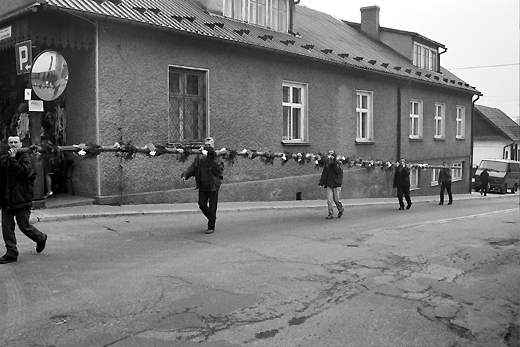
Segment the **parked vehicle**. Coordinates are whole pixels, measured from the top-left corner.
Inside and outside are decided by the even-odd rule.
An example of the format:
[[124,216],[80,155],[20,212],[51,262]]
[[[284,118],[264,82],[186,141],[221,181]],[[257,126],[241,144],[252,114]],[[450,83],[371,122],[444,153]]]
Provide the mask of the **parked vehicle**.
[[482,185],[480,181],[480,175],[483,170],[487,168],[489,173],[489,191],[494,190],[499,190],[502,194],[506,193],[509,188],[512,194],[518,190],[520,178],[520,162],[518,161],[497,159],[482,159],[474,176],[473,185],[475,191],[480,191]]

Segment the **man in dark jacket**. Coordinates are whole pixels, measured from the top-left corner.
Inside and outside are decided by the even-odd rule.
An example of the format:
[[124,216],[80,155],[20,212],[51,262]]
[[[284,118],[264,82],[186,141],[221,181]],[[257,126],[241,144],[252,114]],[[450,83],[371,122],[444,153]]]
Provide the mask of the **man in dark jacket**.
[[481,195],[484,194],[484,196],[487,196],[487,192],[489,187],[489,172],[487,168],[485,169],[484,169],[480,175],[481,186],[480,193]]
[[208,220],[208,228],[205,234],[210,234],[215,231],[215,227],[219,188],[222,182],[224,165],[215,153],[214,146],[214,139],[209,137],[204,140],[204,147],[202,150],[202,155],[196,157],[190,166],[180,177],[185,181],[194,175],[196,182],[196,186],[199,191],[198,204],[200,209]]
[[410,197],[410,170],[406,163],[406,159],[402,158],[398,167],[396,168],[394,176],[393,185],[394,188],[397,188],[397,195],[400,207],[399,210],[404,210],[403,194],[405,198],[407,203],[406,209],[410,209],[412,203]]
[[448,167],[446,162],[443,162],[443,168],[441,169],[440,170],[438,178],[438,182],[440,185],[440,200],[439,205],[443,205],[444,201],[444,194],[445,190],[447,191],[449,199],[448,205],[451,205],[453,201],[452,193],[451,189],[452,177],[451,169]]
[[32,160],[30,154],[26,153],[19,153],[18,150],[22,145],[18,136],[10,136],[8,139],[8,144],[10,148],[7,154],[0,155],[0,194],[2,213],[2,233],[7,251],[5,255],[0,258],[0,264],[4,264],[16,262],[18,257],[17,242],[15,234],[15,219],[21,231],[29,238],[36,243],[36,252],[40,253],[44,250],[48,236],[29,223],[31,209],[33,202],[34,181],[36,173],[32,165]]
[[344,209],[341,202],[341,188],[343,177],[343,170],[340,162],[338,162],[336,154],[334,150],[329,150],[327,157],[324,158],[324,168],[319,183],[319,185],[327,189],[327,197],[328,215],[326,219],[333,219],[333,210],[334,202],[338,210],[338,218],[341,218],[344,212]]

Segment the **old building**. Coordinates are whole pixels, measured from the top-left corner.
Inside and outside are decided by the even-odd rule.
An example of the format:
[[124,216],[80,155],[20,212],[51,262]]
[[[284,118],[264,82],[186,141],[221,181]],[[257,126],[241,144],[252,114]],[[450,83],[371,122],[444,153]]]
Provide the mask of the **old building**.
[[[23,103],[23,90],[29,84],[28,75],[16,75],[16,43],[31,40],[34,56],[48,48],[61,52],[68,64],[68,85],[60,100],[44,103],[46,116],[61,112],[64,144],[90,143],[109,146],[117,142],[144,145],[150,143],[176,146],[200,143],[205,136],[214,136],[218,148],[266,150],[277,152],[321,153],[331,148],[345,156],[370,160],[395,161],[404,156],[410,162],[438,165],[445,161],[455,166],[453,192],[468,192],[471,178],[471,116],[476,89],[441,67],[442,44],[418,34],[379,26],[379,6],[361,8],[361,24],[345,22],[330,15],[307,8],[292,0],[246,1],[242,0],[73,0],[10,1],[0,16],[1,97],[3,122],[12,124],[16,106]],[[77,194],[95,198],[100,203],[129,203],[194,201],[193,184],[185,185],[178,178],[187,165],[167,155],[154,158],[138,156],[131,160],[105,153],[94,159],[81,161],[76,167],[73,179]],[[318,184],[319,172],[312,166],[294,163],[266,165],[258,160],[240,159],[226,170],[220,200],[282,200],[323,198]],[[343,198],[393,196],[390,170],[355,167],[345,170]],[[426,195],[437,193],[436,170],[414,169],[413,174],[413,194]]]
[[475,105],[473,132],[474,140],[473,164],[478,165],[481,159],[507,159],[519,161],[520,156],[520,151],[519,147],[520,141],[520,126],[503,112],[499,109],[481,105]]

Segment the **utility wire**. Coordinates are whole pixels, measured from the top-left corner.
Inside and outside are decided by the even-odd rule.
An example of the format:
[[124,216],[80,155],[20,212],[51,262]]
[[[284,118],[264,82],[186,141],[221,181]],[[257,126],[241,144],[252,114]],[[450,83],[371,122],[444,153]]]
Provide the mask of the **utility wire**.
[[515,63],[511,64],[507,64],[491,65],[482,66],[466,67],[452,68],[448,68],[448,70],[453,70],[470,69],[487,68],[496,67],[515,66],[516,66],[520,65],[520,63]]

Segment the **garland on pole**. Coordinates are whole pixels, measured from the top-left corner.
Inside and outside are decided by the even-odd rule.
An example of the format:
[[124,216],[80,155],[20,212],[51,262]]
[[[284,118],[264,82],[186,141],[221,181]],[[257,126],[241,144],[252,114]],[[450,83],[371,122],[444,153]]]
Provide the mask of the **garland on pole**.
[[[84,159],[92,159],[105,152],[113,152],[117,156],[122,157],[126,160],[132,160],[137,154],[141,154],[151,157],[158,157],[165,154],[174,154],[179,162],[186,162],[191,155],[200,155],[206,152],[203,147],[172,147],[157,145],[150,143],[142,147],[136,147],[130,141],[125,144],[116,143],[112,146],[88,145],[84,143],[70,146],[37,145],[33,145],[19,149],[19,152],[39,154],[47,154],[53,157],[57,158],[64,152],[71,152]],[[298,153],[249,150],[245,149],[241,151],[223,148],[219,150],[215,150],[215,154],[220,157],[229,165],[233,165],[238,158],[244,158],[253,159],[258,158],[266,165],[274,165],[274,161],[278,158],[283,165],[292,160],[301,165],[310,164],[314,164],[316,169],[321,169],[324,165],[324,159],[326,154],[317,153],[319,154],[296,152]],[[378,167],[382,170],[393,170],[399,163],[390,161],[365,159],[341,156],[337,156],[337,161],[348,168],[356,166],[371,169]],[[424,163],[409,163],[408,166],[412,168],[423,169],[439,169],[444,167],[437,165],[431,165]],[[8,145],[0,145],[0,154],[6,154],[9,149]]]

